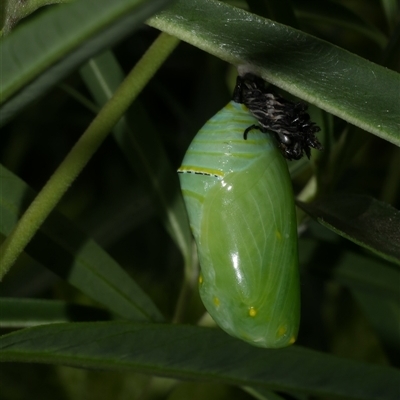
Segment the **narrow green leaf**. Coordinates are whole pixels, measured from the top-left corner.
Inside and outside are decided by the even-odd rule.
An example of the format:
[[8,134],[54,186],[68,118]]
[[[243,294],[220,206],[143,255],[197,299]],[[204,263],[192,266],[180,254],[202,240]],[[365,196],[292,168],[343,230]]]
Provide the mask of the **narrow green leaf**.
[[400,354],[400,271],[373,259],[364,257],[350,253],[346,253],[342,259],[338,267],[334,269],[333,276],[340,282],[345,285],[350,289],[357,300],[366,316],[369,320],[387,348],[392,349],[396,349]]
[[395,70],[399,71],[399,60],[400,60],[399,56],[400,52],[400,21],[397,17],[397,23],[394,27],[393,32],[391,36],[388,44],[385,50],[383,55],[382,60],[383,65],[388,66]]
[[23,107],[36,99],[53,85],[62,79],[81,64],[103,49],[109,47],[138,27],[147,18],[166,4],[169,0],[115,0],[111,2],[107,0],[80,0],[72,3],[52,8],[17,29],[10,35],[0,42],[0,54],[2,54],[2,73],[0,77],[0,85],[2,92],[0,103],[4,103],[0,110],[0,117],[1,125],[5,123]]
[[32,0],[18,1],[6,0],[4,14],[5,12],[5,22],[1,31],[1,33],[3,36],[9,33],[20,20],[31,14],[39,8],[45,6],[52,4],[63,3],[69,2],[74,0]]
[[333,1],[325,0],[322,2],[318,0],[302,0],[296,2],[296,8],[299,18],[306,19],[322,24],[328,24],[334,26],[341,26],[359,33],[369,38],[378,44],[382,49],[386,46],[388,39],[382,32],[373,25],[365,21],[349,9],[342,5]]
[[[152,123],[138,102],[135,102],[128,111],[126,116],[122,117],[113,130],[113,136],[129,164],[152,194],[158,210],[168,230],[181,252],[186,263],[190,260],[191,248],[191,236],[186,211],[180,191],[177,175],[172,168],[155,129]],[[81,70],[82,77],[97,102],[101,107],[110,98],[124,78],[122,69],[111,52],[106,52],[88,62]]]
[[338,234],[372,251],[387,260],[396,263],[400,265],[400,212],[386,203],[380,202],[368,196],[352,194],[343,195],[324,198],[313,203],[307,203],[297,202],[298,206],[313,217],[321,224]]
[[400,279],[400,271],[390,265],[370,257],[361,256],[350,252],[346,252],[344,257],[340,259],[340,264],[334,269],[333,274],[341,283],[345,283],[350,286],[369,293],[392,299],[400,305],[400,289],[399,285]]
[[[118,264],[99,246],[76,227],[65,217],[59,213],[53,212],[46,221],[39,232],[27,246],[26,251],[30,256],[86,294],[119,315],[125,318],[143,321],[151,320],[159,321],[163,319],[160,313],[150,299]],[[0,178],[2,185],[0,193],[0,212],[2,217],[0,221],[0,233],[8,235],[16,223],[27,205],[31,202],[35,195],[31,189],[21,180],[2,166],[0,166]]]
[[110,314],[106,311],[98,308],[63,302],[64,301],[18,298],[0,298],[0,328],[20,328],[53,323],[83,321],[94,321],[110,319]]
[[278,350],[257,348],[235,339],[216,329],[174,325],[136,324],[129,322],[111,322],[56,324],[29,328],[0,337],[0,361],[49,363],[74,366],[82,368],[96,368],[116,370],[130,369],[138,372],[184,379],[218,380],[218,382],[284,391],[298,391],[312,395],[344,397],[350,399],[379,400],[398,400],[400,393],[400,372],[392,368],[361,363],[338,358],[296,346]]
[[248,66],[266,80],[307,101],[357,126],[400,146],[400,75],[326,42],[299,31],[214,0],[177,0],[172,5],[149,20],[150,25],[177,37],[232,64],[239,66]]
[[400,6],[397,0],[381,0],[382,6],[383,7],[387,22],[390,28],[393,29],[394,26],[396,22],[396,18],[398,21],[398,18]]

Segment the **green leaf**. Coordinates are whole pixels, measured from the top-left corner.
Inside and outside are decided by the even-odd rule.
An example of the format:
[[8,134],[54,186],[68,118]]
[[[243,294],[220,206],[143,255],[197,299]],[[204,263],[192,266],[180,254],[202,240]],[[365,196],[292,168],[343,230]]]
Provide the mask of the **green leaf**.
[[362,399],[367,400],[378,399],[393,400],[398,399],[400,372],[392,368],[361,363],[342,359],[295,346],[280,350],[256,348],[233,338],[216,329],[174,325],[138,324],[120,321],[112,322],[57,324],[29,328],[0,337],[0,361],[17,362],[32,362],[58,364],[87,368],[118,370],[132,370],[143,373],[167,376],[182,379],[216,380],[220,382],[244,386],[253,386],[283,391],[298,391],[312,395],[344,397],[350,399]]
[[302,0],[296,2],[296,9],[300,18],[323,24],[334,26],[341,26],[348,30],[352,30],[358,32],[374,41],[382,48],[386,46],[388,39],[382,32],[373,25],[365,21],[349,9],[342,5],[328,0],[324,0],[324,2],[317,0]]
[[52,8],[17,29],[10,35],[0,42],[0,54],[2,54],[2,73],[0,77],[0,86],[2,90],[2,97],[0,103],[4,103],[0,111],[0,120],[3,125],[26,105],[35,100],[57,82],[61,80],[85,61],[103,49],[111,46],[140,26],[143,21],[167,3],[169,0],[116,0],[111,2],[107,0],[80,0],[72,3]]
[[13,0],[5,1],[5,8],[4,12],[5,16],[5,20],[3,28],[0,34],[4,35],[8,34],[21,19],[29,15],[35,11],[39,8],[51,4],[64,3],[69,2],[74,0],[26,0],[22,2]]
[[[177,176],[170,163],[155,128],[150,119],[137,101],[136,101],[113,129],[113,135],[121,151],[124,155],[128,163],[140,178],[142,183],[150,192],[167,229],[180,250],[186,263],[190,260],[191,250],[191,234]],[[101,107],[110,98],[124,78],[122,69],[111,52],[106,52],[88,62],[81,70],[82,77],[97,102]]]
[[400,212],[386,203],[380,202],[368,196],[352,194],[342,194],[321,199],[313,203],[307,203],[297,202],[298,206],[318,221],[319,223],[338,234],[372,251],[387,260],[396,263],[400,265]]
[[[90,297],[124,318],[142,321],[152,320],[160,322],[163,318],[150,299],[118,264],[99,246],[76,227],[65,217],[59,213],[53,212],[44,224],[39,232],[27,246],[26,251],[30,256],[61,277]],[[25,183],[2,166],[0,166],[0,179],[3,187],[0,193],[0,213],[2,217],[0,221],[0,233],[6,236],[13,228],[21,214],[34,197],[34,193]]]
[[333,276],[340,282],[349,288],[360,305],[364,313],[369,320],[387,348],[391,351],[396,350],[400,354],[400,289],[399,285],[400,281],[400,271],[373,259],[364,257],[347,252],[342,259],[338,267],[334,269]]
[[400,6],[397,0],[381,0],[382,6],[384,10],[385,16],[388,24],[391,29],[393,29],[396,23],[396,19],[398,22],[398,14],[400,7]]
[[150,25],[177,37],[236,66],[250,66],[251,70],[277,86],[357,126],[399,146],[400,142],[400,75],[324,41],[299,31],[214,0],[177,0],[172,5],[149,20]]
[[62,301],[52,300],[26,299],[18,298],[0,298],[0,328],[14,328],[29,327],[39,325],[54,323],[80,321],[94,321],[110,319],[109,313],[98,308],[68,303]]

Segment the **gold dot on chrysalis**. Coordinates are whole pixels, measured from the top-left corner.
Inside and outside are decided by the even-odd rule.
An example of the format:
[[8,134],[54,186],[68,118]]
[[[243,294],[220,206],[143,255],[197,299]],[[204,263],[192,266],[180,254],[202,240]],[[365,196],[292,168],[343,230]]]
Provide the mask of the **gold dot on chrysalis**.
[[277,232],[275,233],[278,240],[282,240],[282,236],[280,232],[279,231],[275,231]]
[[295,343],[296,339],[296,337],[295,336],[291,337],[291,338],[289,342],[289,344],[291,344]]
[[287,330],[286,326],[282,325],[284,326],[281,326],[278,330],[278,337],[281,337],[286,334]]
[[218,307],[220,305],[220,301],[218,297],[214,297],[213,300],[214,305]]
[[198,280],[199,284],[201,285],[203,282],[203,278],[202,274],[200,274]]
[[249,316],[254,317],[257,315],[257,311],[254,307],[250,307],[249,310]]

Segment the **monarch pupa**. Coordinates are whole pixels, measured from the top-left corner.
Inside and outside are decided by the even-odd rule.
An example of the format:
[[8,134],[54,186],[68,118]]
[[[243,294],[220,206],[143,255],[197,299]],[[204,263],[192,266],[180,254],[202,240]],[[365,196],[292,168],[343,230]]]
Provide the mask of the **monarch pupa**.
[[[182,190],[193,234],[197,245],[201,271],[199,278],[199,289],[202,300],[209,313],[221,328],[231,335],[260,347],[278,348],[290,345],[296,341],[300,316],[300,298],[297,245],[297,231],[293,193],[287,165],[282,153],[282,149],[273,134],[252,130],[245,141],[242,134],[250,127],[259,126],[260,120],[251,114],[246,105],[231,101],[205,124],[193,140],[178,171]],[[238,99],[238,88],[234,97]]]

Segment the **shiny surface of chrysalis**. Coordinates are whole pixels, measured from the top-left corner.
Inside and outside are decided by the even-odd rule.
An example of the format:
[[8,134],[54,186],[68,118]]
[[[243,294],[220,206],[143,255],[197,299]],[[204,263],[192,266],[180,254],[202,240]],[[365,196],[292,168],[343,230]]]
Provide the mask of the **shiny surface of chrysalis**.
[[191,226],[197,245],[201,271],[199,278],[199,290],[204,305],[217,324],[229,334],[259,347],[278,348],[290,345],[296,340],[300,315],[300,302],[296,223],[293,193],[287,165],[274,134],[264,133],[257,129],[252,130],[245,141],[243,135],[248,128],[259,123],[245,105],[232,101],[207,122],[193,140],[178,171]]

